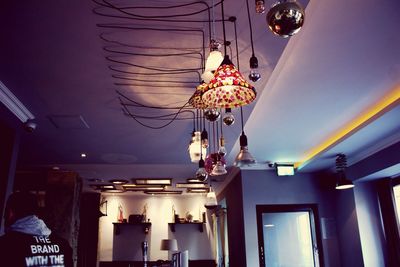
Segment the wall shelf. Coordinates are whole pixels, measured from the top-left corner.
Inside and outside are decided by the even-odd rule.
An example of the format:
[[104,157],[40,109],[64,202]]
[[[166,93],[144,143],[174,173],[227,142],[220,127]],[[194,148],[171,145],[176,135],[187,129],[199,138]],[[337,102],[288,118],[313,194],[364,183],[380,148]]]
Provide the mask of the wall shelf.
[[113,223],[114,227],[114,233],[115,235],[119,235],[120,233],[120,227],[131,226],[139,226],[143,227],[143,230],[146,235],[148,233],[151,226],[151,224],[150,222],[146,222],[130,223],[119,223],[115,222]]
[[168,223],[169,226],[172,232],[175,232],[176,229],[175,228],[176,225],[195,225],[197,226],[199,231],[202,232],[203,232],[204,228],[203,229],[204,223],[202,222],[185,222],[183,223]]

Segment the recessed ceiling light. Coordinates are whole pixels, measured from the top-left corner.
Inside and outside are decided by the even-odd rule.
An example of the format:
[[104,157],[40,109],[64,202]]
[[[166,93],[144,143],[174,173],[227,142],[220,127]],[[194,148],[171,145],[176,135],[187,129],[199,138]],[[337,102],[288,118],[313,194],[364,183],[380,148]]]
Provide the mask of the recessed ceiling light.
[[81,153],[80,157],[81,155],[81,158],[86,158],[87,156],[87,154],[85,153]]
[[126,190],[118,189],[105,189],[100,191],[103,191],[101,192],[110,193],[124,193],[125,191]]
[[89,186],[96,190],[109,190],[116,189],[114,185],[110,184],[90,184]]

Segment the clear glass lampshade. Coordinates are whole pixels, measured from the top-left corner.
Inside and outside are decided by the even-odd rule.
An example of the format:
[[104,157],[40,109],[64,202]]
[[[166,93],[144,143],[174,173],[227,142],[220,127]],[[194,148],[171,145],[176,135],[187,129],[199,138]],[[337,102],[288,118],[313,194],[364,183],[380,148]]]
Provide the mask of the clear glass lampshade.
[[219,160],[218,160],[213,169],[211,173],[212,177],[213,176],[223,175],[227,173],[227,171],[224,164]]
[[193,133],[195,134],[194,135],[190,144],[189,145],[188,149],[191,160],[193,163],[199,162],[201,155],[206,155],[207,151],[207,148],[202,146],[201,143],[201,132],[197,131]]
[[300,30],[304,23],[305,13],[303,8],[297,1],[293,0],[281,0],[274,4],[267,14],[267,21],[269,28],[273,33],[282,37],[286,38],[295,34]]
[[204,206],[208,209],[215,209],[218,205],[215,192],[211,190],[213,189],[210,186],[210,190],[208,194],[207,192],[206,202]]
[[235,117],[234,116],[232,113],[230,108],[227,108],[223,117],[223,121],[225,125],[229,126],[233,125],[235,121]]
[[219,140],[219,146],[218,153],[220,157],[222,157],[226,155],[227,153],[225,146],[225,140],[223,136],[221,136]]
[[264,0],[256,0],[255,5],[256,9],[256,13],[260,14],[265,13],[265,4]]
[[217,50],[218,51],[211,51],[208,57],[206,62],[205,69],[207,71],[214,71],[219,67],[222,62],[224,58],[221,52]]

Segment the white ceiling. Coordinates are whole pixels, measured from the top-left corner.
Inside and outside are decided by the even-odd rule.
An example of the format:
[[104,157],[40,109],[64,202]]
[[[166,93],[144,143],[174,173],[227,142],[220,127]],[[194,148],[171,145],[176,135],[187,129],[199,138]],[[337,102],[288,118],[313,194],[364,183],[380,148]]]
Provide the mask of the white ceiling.
[[[196,84],[183,83],[168,87],[137,86],[141,82],[135,81],[136,86],[116,85],[122,81],[111,76],[121,74],[110,70],[109,66],[130,72],[145,72],[143,68],[117,64],[105,59],[111,55],[104,47],[121,49],[119,45],[101,40],[99,35],[109,40],[124,42],[134,46],[127,51],[138,53],[170,53],[176,48],[194,47],[193,51],[201,51],[201,36],[199,32],[171,33],[98,27],[97,24],[117,25],[127,27],[149,27],[162,28],[171,27],[205,29],[207,45],[208,23],[173,23],[119,19],[94,14],[93,10],[113,15],[122,15],[117,12],[100,7],[94,2],[81,0],[28,2],[2,0],[0,11],[1,34],[3,40],[0,44],[0,79],[28,108],[35,115],[38,128],[33,134],[23,133],[20,156],[20,168],[33,165],[58,166],[79,171],[84,178],[112,179],[118,177],[128,178],[142,176],[184,178],[192,176],[197,167],[190,162],[187,147],[193,127],[192,120],[176,120],[167,127],[157,130],[145,128],[123,114],[116,89],[143,104],[167,107],[183,105],[193,92]],[[245,119],[245,132],[249,139],[249,149],[259,162],[301,162],[308,152],[347,124],[395,88],[400,91],[400,37],[397,33],[400,17],[396,12],[400,7],[399,1],[393,0],[377,3],[373,0],[357,1],[300,1],[306,8],[305,26],[298,34],[288,39],[277,37],[266,28],[265,15],[255,15],[254,1],[250,0],[255,48],[263,78],[255,85],[258,95],[256,102],[244,107]],[[349,155],[349,162],[354,162],[390,144],[399,141],[400,109],[395,107],[347,139],[312,159],[301,171],[314,171],[333,167],[335,155],[340,152]],[[251,52],[245,1],[225,1],[225,16],[237,16],[237,29],[241,72],[247,77],[249,70],[248,62]],[[198,55],[172,58],[135,56],[116,57],[132,64],[156,68],[200,68],[201,61]],[[223,129],[229,152],[227,165],[231,165],[239,149],[238,140],[241,131],[238,111],[234,111],[237,121],[233,127]],[[226,22],[227,39],[233,42],[228,51],[236,65],[233,24]],[[135,1],[135,5],[153,6],[189,2],[185,1],[153,1]],[[197,81],[198,75],[193,73],[165,77],[187,82]],[[166,111],[156,111],[145,108],[135,108],[133,112],[143,115],[165,114]],[[140,10],[140,15],[170,14],[164,10]],[[201,6],[173,9],[174,14],[200,10]],[[222,26],[216,21],[216,36],[222,41]],[[64,121],[58,129],[51,120],[54,116]],[[143,120],[147,124],[158,126],[166,121]],[[189,19],[207,20],[207,13],[202,13]],[[216,19],[221,18],[220,7],[215,10]],[[132,78],[149,79],[142,75],[128,75]],[[80,158],[80,152],[88,153],[87,159]],[[81,121],[74,120],[81,116],[88,127]],[[144,49],[137,46],[154,47]]]

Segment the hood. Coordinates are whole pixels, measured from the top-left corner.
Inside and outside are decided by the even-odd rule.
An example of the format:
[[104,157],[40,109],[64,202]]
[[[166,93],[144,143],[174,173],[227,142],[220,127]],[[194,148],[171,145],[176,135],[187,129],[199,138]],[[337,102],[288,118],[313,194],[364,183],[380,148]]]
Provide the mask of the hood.
[[36,235],[47,236],[51,234],[51,230],[47,227],[43,220],[39,219],[37,216],[33,215],[19,219],[7,229],[6,228],[7,233],[9,231],[13,231],[32,235]]

